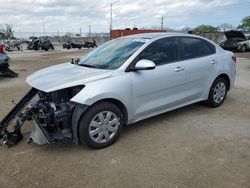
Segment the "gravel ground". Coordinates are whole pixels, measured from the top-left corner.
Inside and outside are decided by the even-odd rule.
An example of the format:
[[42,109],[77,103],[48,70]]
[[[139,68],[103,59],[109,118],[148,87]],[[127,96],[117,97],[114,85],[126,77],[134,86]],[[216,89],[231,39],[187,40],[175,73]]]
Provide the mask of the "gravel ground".
[[[221,107],[214,109],[198,104],[189,106],[145,120],[131,126],[126,127],[118,142],[110,147],[100,150],[91,150],[85,146],[66,143],[39,146],[35,144],[26,144],[25,139],[16,146],[8,149],[0,147],[0,187],[106,187],[223,187],[227,188],[234,187],[250,187],[250,68],[250,53],[237,54],[238,58],[236,84]],[[29,87],[25,82],[25,77],[31,73],[41,68],[71,60],[85,54],[87,50],[73,50],[67,51],[57,50],[53,52],[11,52],[11,68],[21,75],[15,79],[0,78],[0,119],[13,107],[11,100],[18,101],[27,91]],[[27,121],[23,127],[24,137],[28,138],[32,123]]]

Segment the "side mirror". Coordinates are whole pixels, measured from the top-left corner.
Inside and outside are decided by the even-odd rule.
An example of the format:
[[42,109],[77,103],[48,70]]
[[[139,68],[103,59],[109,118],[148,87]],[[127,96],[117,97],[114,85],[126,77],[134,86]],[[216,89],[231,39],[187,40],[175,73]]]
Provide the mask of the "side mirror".
[[136,63],[136,64],[134,69],[132,70],[150,70],[155,69],[156,66],[154,62],[150,60],[143,59],[139,61]]

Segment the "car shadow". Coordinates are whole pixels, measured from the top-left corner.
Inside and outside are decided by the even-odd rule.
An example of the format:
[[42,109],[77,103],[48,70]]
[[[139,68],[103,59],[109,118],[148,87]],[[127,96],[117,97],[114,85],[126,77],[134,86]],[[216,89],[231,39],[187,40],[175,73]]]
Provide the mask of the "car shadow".
[[198,103],[190,105],[174,110],[157,115],[140,121],[130,125],[124,127],[123,136],[124,137],[132,131],[134,131],[134,129],[144,129],[152,126],[159,123],[180,117],[180,116],[184,116],[191,113],[198,113],[198,111],[202,110],[202,113],[204,113],[204,110],[208,110],[212,109],[206,106],[201,102],[199,103]]
[[[124,126],[124,129],[121,135],[121,138],[117,141],[125,139],[133,134],[134,131],[139,131],[152,128],[155,124],[159,124],[159,123],[177,118],[185,115],[194,113],[198,115],[200,110],[202,115],[203,114],[207,111],[211,110],[212,108],[207,107],[201,103],[197,103],[171,111],[152,117],[127,126]],[[71,152],[88,151],[99,151],[101,150],[96,150],[89,147],[81,143],[77,144],[72,143],[68,142],[56,142],[58,143],[54,143],[40,146],[32,143],[33,147],[38,147],[45,152],[55,152],[60,153]],[[110,149],[111,146],[106,148],[100,149],[103,150]],[[29,135],[29,133],[25,133],[25,134],[26,139]]]

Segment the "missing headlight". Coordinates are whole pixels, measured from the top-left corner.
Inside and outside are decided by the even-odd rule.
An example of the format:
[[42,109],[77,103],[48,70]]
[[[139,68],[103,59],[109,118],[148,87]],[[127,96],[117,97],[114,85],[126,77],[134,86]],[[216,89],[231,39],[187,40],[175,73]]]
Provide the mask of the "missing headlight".
[[60,90],[55,91],[50,93],[40,92],[39,95],[40,98],[46,98],[52,102],[56,104],[61,104],[59,103],[67,102],[77,94],[84,88],[84,85],[79,85],[81,86],[77,86]]

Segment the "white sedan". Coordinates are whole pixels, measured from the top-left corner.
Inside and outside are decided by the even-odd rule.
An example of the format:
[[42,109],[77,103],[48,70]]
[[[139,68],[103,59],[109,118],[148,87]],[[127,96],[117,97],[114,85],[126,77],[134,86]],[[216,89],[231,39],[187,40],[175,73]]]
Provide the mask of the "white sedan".
[[42,144],[66,139],[75,142],[82,142],[93,148],[102,148],[111,145],[119,136],[122,131],[123,126],[175,109],[201,101],[212,107],[219,107],[224,101],[228,92],[234,85],[236,70],[236,59],[233,53],[224,50],[219,46],[205,38],[187,34],[165,33],[146,34],[132,35],[107,42],[86,56],[71,62],[50,67],[34,73],[27,78],[27,83],[33,87],[37,92],[40,98],[33,106],[31,114],[35,122],[35,127],[32,131],[30,139],[37,143]]

